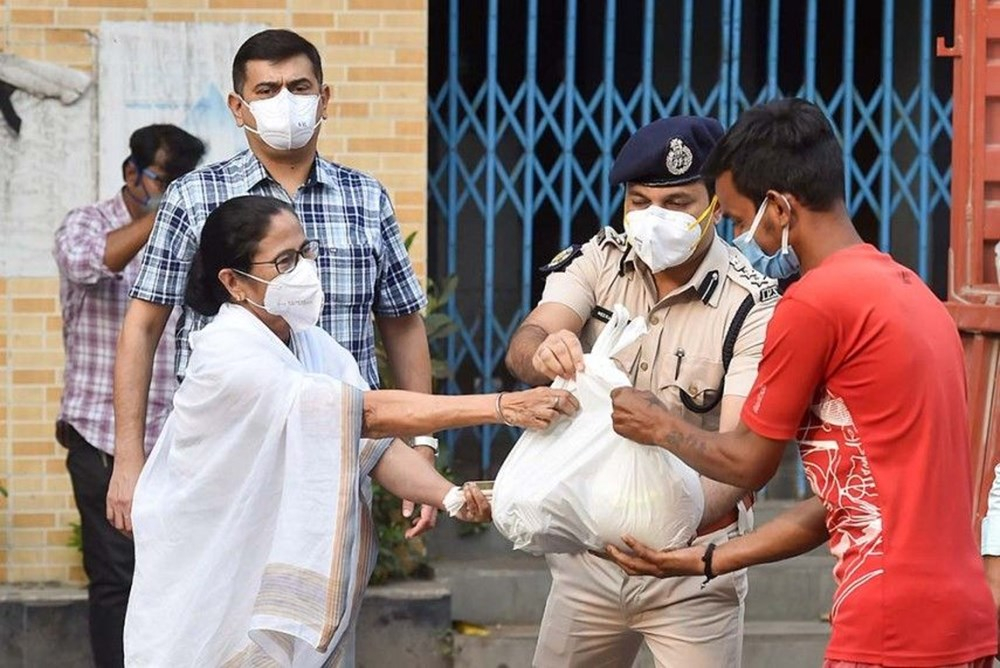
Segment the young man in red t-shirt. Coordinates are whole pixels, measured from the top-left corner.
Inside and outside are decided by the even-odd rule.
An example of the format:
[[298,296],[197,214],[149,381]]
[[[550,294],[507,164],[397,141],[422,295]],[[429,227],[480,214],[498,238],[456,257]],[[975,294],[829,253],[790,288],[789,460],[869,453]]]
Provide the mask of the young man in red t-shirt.
[[607,552],[630,573],[668,576],[703,572],[708,577],[805,552],[827,541],[838,560],[827,666],[989,666],[997,649],[997,612],[974,541],[963,354],[956,327],[940,302],[913,272],[861,240],[844,206],[842,152],[829,123],[816,106],[791,98],[747,110],[717,145],[707,165],[724,213],[733,220],[743,252],[799,263],[803,277],[788,289],[770,321],[756,383],[745,403],[737,430],[710,434],[671,416],[652,394],[623,388],[614,392],[614,429],[630,439],[667,448],[705,476],[743,488],[759,488],[774,474],[788,441],[797,440],[807,476],[816,495],[753,533],[715,547],[701,545],[670,552],[657,551],[627,539],[634,556],[609,547]]

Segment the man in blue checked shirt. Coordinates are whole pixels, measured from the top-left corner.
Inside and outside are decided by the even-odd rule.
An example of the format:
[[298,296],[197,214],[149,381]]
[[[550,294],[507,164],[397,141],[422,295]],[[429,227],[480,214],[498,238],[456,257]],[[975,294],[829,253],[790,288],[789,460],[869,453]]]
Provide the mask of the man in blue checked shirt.
[[[317,153],[319,126],[325,118],[331,90],[323,81],[320,55],[312,44],[291,30],[266,30],[249,38],[239,49],[233,62],[233,89],[227,101],[237,124],[246,131],[249,148],[228,160],[205,167],[175,181],[166,192],[158,211],[119,338],[114,385],[116,462],[107,497],[107,518],[119,530],[131,532],[131,497],[145,458],[142,444],[153,355],[173,307],[182,306],[189,267],[207,215],[231,197],[249,194],[274,196],[292,204],[308,238],[320,241],[318,262],[326,300],[319,324],[356,357],[363,375],[373,387],[379,385],[374,346],[374,325],[378,325],[399,388],[412,391],[431,392],[430,361],[425,327],[419,312],[426,302],[403,243],[388,194],[377,179],[323,159]],[[176,328],[176,373],[182,379],[190,352],[188,337],[208,320],[185,307]],[[424,507],[407,535],[415,535],[434,526],[435,509]],[[417,437],[420,451],[433,461],[437,443],[433,438]],[[413,506],[404,501],[404,515],[411,515]]]

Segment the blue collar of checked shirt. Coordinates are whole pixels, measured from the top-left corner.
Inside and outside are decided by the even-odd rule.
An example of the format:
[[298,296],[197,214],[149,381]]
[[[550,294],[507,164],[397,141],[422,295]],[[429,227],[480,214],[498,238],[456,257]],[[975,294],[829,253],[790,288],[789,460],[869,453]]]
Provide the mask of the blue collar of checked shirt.
[[[244,177],[244,190],[248,192],[264,180],[271,178],[261,162],[250,149],[246,149],[239,157],[241,163],[239,171]],[[317,182],[327,186],[334,186],[338,183],[335,173],[336,166],[323,159],[317,153],[312,169],[303,187],[307,187]]]

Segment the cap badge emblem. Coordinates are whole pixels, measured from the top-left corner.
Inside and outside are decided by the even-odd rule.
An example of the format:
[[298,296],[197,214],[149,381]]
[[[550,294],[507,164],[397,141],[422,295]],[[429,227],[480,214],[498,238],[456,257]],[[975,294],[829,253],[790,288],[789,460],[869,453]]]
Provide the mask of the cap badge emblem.
[[679,138],[676,137],[670,140],[666,157],[665,165],[670,174],[677,176],[684,175],[690,168],[693,161],[693,156],[689,147]]

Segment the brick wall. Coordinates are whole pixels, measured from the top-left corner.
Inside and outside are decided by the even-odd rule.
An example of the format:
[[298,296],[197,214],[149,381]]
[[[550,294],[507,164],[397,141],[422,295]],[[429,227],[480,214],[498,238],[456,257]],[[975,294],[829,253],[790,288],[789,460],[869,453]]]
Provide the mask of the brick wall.
[[[333,88],[329,117],[321,133],[320,152],[326,157],[376,175],[390,190],[404,234],[419,231],[411,251],[418,274],[426,274],[426,68],[427,0],[0,0],[0,51],[93,72],[100,21],[259,22],[294,29],[318,46],[323,57],[325,79]],[[58,411],[63,359],[56,277],[24,278],[0,274],[0,484],[9,489],[9,498],[0,500],[0,581],[83,581],[78,553],[67,545],[71,523],[78,521],[61,448],[53,440],[53,424]]]

